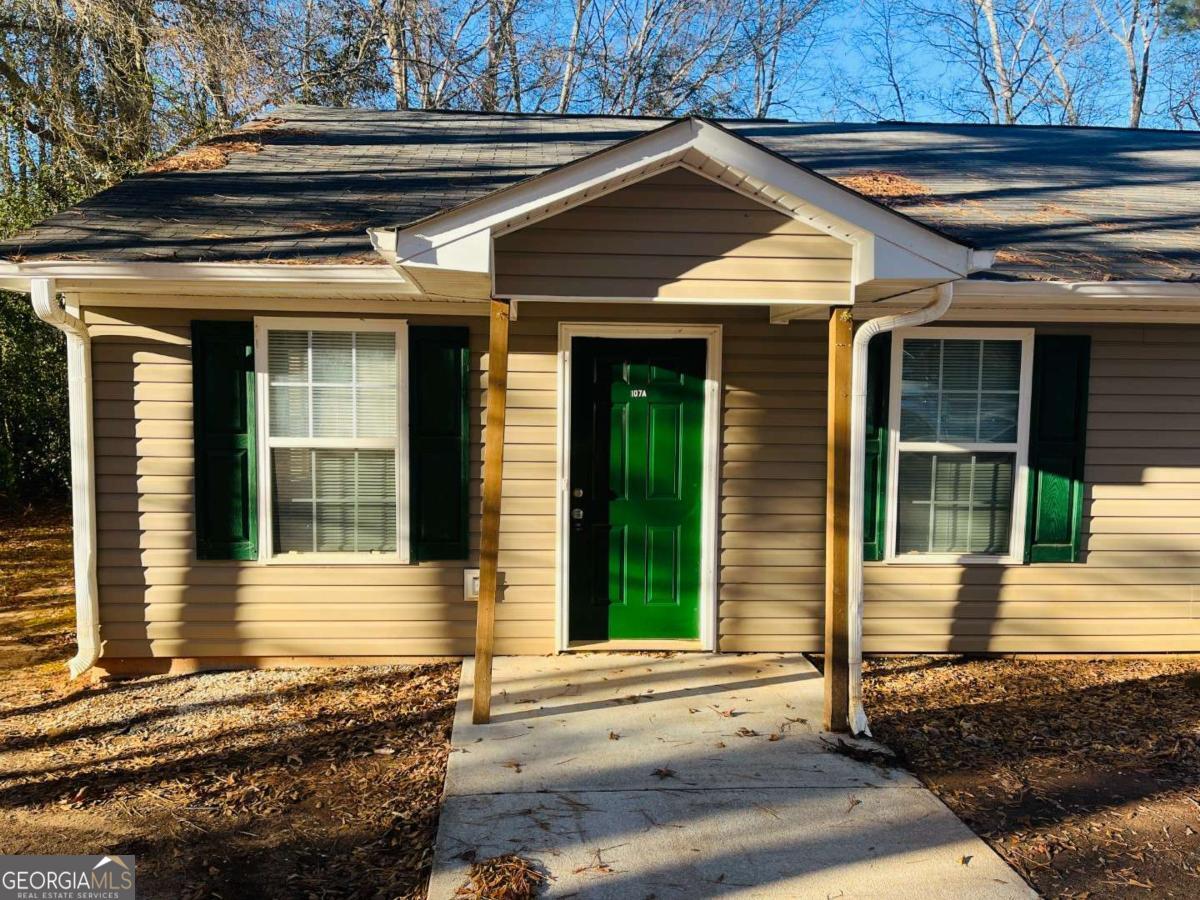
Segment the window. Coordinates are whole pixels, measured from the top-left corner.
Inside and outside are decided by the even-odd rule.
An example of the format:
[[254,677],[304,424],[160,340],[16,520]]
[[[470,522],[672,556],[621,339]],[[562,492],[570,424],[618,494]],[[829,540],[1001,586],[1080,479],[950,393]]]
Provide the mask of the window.
[[1023,528],[1028,434],[1032,331],[1005,329],[924,329],[900,330],[893,335],[892,371],[890,495],[889,556],[892,560],[935,561],[1019,561]]
[[262,398],[259,405],[260,469],[268,475],[261,481],[265,558],[269,561],[406,561],[408,555],[406,386],[399,373],[406,372],[407,338],[404,324],[391,321],[260,319],[256,323],[256,373]]

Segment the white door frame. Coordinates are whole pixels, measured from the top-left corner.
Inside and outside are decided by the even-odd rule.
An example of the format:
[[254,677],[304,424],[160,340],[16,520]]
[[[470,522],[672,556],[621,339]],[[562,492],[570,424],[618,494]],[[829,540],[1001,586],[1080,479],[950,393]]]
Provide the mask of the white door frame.
[[558,327],[557,486],[555,566],[556,626],[556,652],[569,649],[569,506],[572,360],[571,343],[575,337],[604,337],[630,340],[641,339],[686,338],[705,340],[707,348],[704,399],[704,436],[702,486],[699,632],[701,648],[710,651],[717,650],[718,624],[717,595],[718,579],[719,494],[722,330],[721,324],[688,324],[560,322]]

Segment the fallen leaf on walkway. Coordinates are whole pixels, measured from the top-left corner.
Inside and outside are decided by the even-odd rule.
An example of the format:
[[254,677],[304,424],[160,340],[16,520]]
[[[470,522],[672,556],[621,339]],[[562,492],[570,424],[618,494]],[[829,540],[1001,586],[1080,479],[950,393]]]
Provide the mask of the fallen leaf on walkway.
[[712,708],[720,717],[730,718],[734,717],[737,713],[736,709],[731,708],[723,710],[718,707],[714,706]]
[[608,736],[610,740],[615,741],[620,739],[620,735],[615,732],[610,731]]
[[970,855],[964,855],[960,861],[963,866],[969,865],[974,856]]
[[456,890],[455,896],[475,900],[532,900],[546,876],[529,860],[514,854],[506,854],[474,863],[470,867],[467,881]]
[[582,874],[586,873],[603,874],[612,874],[615,870],[607,863],[602,860],[602,850],[597,850],[593,852],[593,861],[589,864],[575,868],[572,874]]
[[737,735],[743,737],[748,737],[757,736],[758,733],[752,729],[742,726],[736,732]]
[[782,740],[782,735],[778,733],[772,733],[768,735],[768,741],[772,742],[776,742]]
[[835,744],[822,740],[828,751],[846,756],[859,762],[870,763],[882,767],[894,767],[899,765],[899,761],[896,756],[878,749],[870,747],[865,747],[849,744],[840,737]]
[[514,760],[510,760],[502,763],[502,766],[513,770],[519,774],[522,770],[522,764],[518,761]]
[[858,798],[854,796],[850,796],[848,799],[847,813],[848,812],[852,811],[857,805],[861,805],[862,801]]
[[676,773],[672,769],[663,767],[655,770],[652,774],[656,776],[661,780],[663,779],[675,777]]

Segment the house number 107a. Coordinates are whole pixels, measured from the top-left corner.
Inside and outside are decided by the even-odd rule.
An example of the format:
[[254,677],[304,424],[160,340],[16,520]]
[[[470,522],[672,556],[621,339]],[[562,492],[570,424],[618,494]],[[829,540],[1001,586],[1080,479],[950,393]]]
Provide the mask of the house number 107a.
[[636,398],[643,398],[647,397],[647,389],[631,389],[631,397]]

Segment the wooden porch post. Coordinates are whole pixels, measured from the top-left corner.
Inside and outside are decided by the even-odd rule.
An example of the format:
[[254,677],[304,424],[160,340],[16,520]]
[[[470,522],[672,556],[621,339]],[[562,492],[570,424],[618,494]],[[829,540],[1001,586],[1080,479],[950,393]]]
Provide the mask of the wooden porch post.
[[482,513],[480,549],[480,586],[478,602],[473,693],[473,723],[482,724],[490,722],[495,611],[498,583],[498,560],[507,384],[510,311],[509,301],[492,299],[490,306],[490,322],[487,379],[485,442],[483,462]]
[[848,646],[848,592],[851,394],[853,322],[849,308],[836,308],[831,311],[828,328],[827,450],[825,544],[824,712],[823,725],[827,731],[842,732],[848,730],[849,684]]

